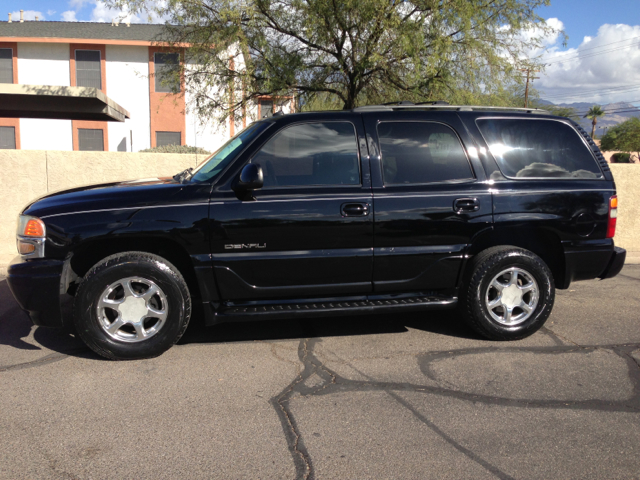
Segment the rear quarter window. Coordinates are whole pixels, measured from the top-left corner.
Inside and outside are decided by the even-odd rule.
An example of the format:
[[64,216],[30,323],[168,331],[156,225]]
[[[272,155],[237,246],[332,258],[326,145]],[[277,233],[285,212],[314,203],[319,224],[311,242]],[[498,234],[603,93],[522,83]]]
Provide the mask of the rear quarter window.
[[562,178],[595,179],[602,178],[602,173],[591,152],[577,132],[568,125],[560,121],[540,119],[489,118],[487,119],[478,119],[476,123],[500,169],[505,176],[511,178]]

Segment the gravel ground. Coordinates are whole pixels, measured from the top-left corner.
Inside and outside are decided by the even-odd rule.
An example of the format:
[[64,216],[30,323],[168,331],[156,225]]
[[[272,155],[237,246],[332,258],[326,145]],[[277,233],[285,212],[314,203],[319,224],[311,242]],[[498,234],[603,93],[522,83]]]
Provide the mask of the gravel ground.
[[112,363],[96,357],[68,332],[33,327],[15,303],[3,278],[0,282],[0,478],[67,479],[218,479],[353,478],[362,479],[603,478],[640,479],[640,265],[627,265],[618,277],[605,281],[578,282],[558,294],[553,313],[545,328],[526,340],[504,343],[481,340],[449,313],[403,315],[231,324],[204,329],[194,323],[179,344],[157,359]]

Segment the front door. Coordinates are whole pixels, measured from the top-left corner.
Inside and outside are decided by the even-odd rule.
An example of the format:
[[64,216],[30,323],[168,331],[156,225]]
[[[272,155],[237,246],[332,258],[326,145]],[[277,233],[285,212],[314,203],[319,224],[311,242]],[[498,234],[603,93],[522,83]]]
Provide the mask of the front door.
[[465,145],[470,146],[471,140],[465,133],[459,117],[453,112],[396,112],[392,116],[384,113],[370,114],[364,120],[370,146],[377,151],[371,162],[374,197],[374,293],[417,292],[455,287],[466,250],[475,234],[492,226],[491,194],[481,166],[477,160],[468,157]]
[[264,187],[254,192],[255,200],[226,199],[216,203],[215,192],[211,202],[212,252],[216,278],[223,300],[254,300],[361,295],[371,292],[373,231],[372,199],[367,152],[360,152],[358,139],[364,134],[361,117],[354,115],[340,115],[340,121],[324,120],[291,123],[278,130],[259,148],[239,161],[260,164],[264,174]]

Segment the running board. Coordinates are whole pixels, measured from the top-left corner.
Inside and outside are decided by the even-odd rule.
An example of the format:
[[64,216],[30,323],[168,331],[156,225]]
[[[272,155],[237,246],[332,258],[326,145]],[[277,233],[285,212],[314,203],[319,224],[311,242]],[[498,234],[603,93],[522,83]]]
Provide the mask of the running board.
[[207,324],[214,324],[233,321],[254,321],[262,319],[275,319],[372,314],[391,312],[420,311],[424,310],[453,308],[457,305],[458,297],[451,297],[435,295],[421,295],[417,296],[401,295],[386,295],[382,296],[372,296],[359,299],[352,299],[311,300],[287,302],[251,302],[251,304],[220,304],[216,310],[211,304],[213,311],[211,316],[207,315]]

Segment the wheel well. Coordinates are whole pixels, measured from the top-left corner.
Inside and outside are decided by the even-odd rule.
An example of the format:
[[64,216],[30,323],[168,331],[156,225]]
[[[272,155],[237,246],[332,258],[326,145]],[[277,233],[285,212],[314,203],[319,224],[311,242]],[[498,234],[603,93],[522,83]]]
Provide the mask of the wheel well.
[[[70,261],[74,273],[82,277],[97,263],[108,256],[117,253],[128,251],[139,251],[156,254],[164,258],[174,265],[183,276],[189,288],[192,297],[200,297],[199,287],[191,259],[185,249],[177,242],[161,238],[130,238],[128,239],[110,239],[88,242],[75,249]],[[75,293],[74,289],[70,289],[70,293]]]
[[474,255],[490,247],[505,245],[510,245],[526,249],[536,254],[547,264],[553,275],[556,288],[563,288],[565,278],[565,266],[564,253],[560,239],[555,233],[538,229],[517,228],[499,229],[486,233],[479,237],[474,241],[469,253]]

